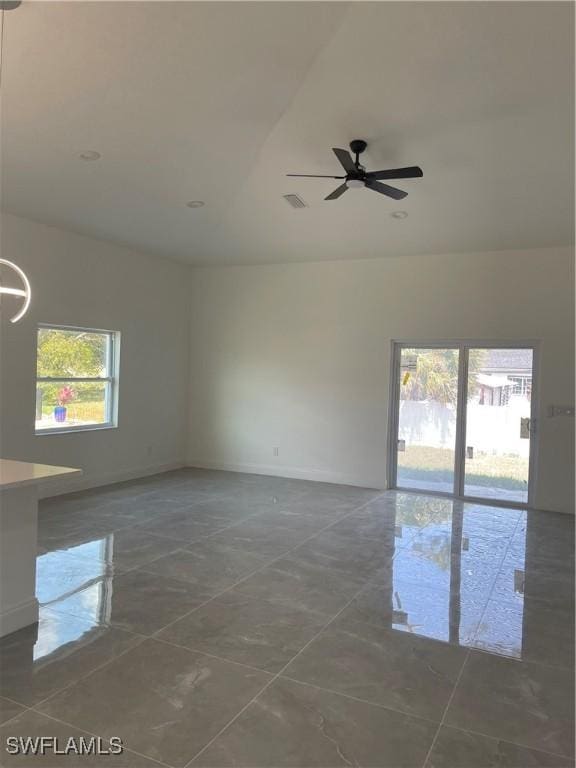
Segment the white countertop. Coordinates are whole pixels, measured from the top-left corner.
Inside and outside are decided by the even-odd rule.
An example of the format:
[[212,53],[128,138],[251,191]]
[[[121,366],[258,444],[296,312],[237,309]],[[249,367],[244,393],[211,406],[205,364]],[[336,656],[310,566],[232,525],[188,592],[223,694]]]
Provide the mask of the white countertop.
[[62,476],[78,476],[82,474],[81,469],[24,462],[6,459],[0,459],[0,489],[14,488],[29,485],[36,485],[50,480],[56,478],[62,478]]

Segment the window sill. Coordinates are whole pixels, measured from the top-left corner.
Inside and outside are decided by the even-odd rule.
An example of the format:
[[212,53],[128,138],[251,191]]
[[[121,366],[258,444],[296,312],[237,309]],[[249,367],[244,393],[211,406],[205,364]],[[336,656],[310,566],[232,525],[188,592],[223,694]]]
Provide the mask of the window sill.
[[57,435],[108,430],[117,429],[119,425],[112,423],[108,423],[106,424],[88,425],[82,426],[78,425],[76,426],[40,429],[35,430],[35,436]]

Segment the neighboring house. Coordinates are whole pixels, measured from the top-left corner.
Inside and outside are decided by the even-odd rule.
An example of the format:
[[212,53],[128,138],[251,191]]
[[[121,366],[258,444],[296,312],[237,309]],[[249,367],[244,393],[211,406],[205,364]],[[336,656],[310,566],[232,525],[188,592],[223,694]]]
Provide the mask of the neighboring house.
[[507,405],[512,396],[530,399],[532,380],[532,349],[490,349],[476,377],[478,384],[478,403],[482,405]]

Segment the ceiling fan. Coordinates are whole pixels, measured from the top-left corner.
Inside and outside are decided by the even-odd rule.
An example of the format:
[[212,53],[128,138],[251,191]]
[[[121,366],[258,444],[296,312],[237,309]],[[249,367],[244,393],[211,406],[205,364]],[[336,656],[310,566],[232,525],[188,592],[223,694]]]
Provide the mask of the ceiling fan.
[[341,176],[306,174],[286,174],[292,177],[323,178],[344,179],[345,181],[324,199],[331,200],[339,198],[347,189],[364,187],[397,200],[403,199],[408,193],[386,184],[379,183],[383,180],[423,177],[423,173],[421,168],[417,166],[369,172],[359,163],[359,155],[365,151],[367,144],[364,140],[354,140],[350,142],[350,149],[355,156],[355,161],[348,151],[340,148],[333,148],[333,151],[346,172],[346,176]]

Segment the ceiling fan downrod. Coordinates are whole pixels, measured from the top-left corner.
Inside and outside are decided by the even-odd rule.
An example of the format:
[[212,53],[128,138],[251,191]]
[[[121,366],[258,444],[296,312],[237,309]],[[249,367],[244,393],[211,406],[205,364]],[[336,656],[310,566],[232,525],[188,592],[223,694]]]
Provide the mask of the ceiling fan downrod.
[[361,168],[359,160],[359,155],[365,151],[367,147],[367,142],[363,140],[352,140],[349,145],[352,152],[355,156],[355,164],[357,168]]

